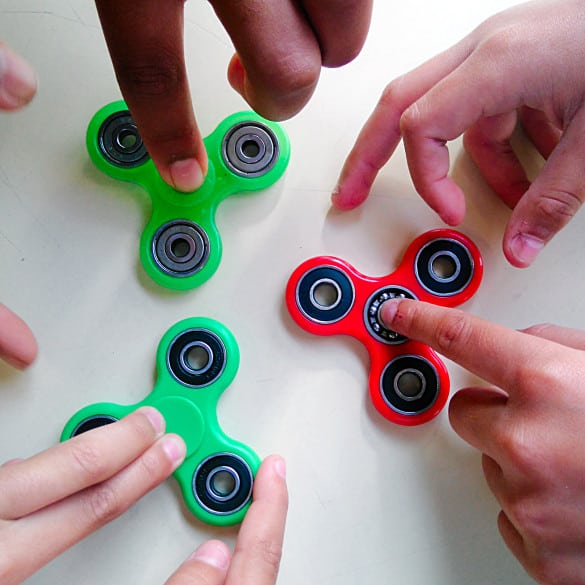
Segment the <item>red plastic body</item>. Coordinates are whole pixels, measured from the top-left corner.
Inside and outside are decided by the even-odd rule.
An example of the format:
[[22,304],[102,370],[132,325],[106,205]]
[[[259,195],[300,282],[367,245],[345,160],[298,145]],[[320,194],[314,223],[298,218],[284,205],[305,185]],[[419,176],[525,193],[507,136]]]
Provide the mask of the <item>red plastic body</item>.
[[[437,229],[422,234],[409,245],[398,268],[388,276],[372,277],[362,274],[346,262],[336,257],[322,256],[309,259],[296,268],[287,284],[286,301],[289,312],[296,323],[305,330],[316,335],[349,335],[363,343],[369,352],[371,364],[369,380],[370,397],[376,409],[387,419],[401,425],[418,425],[433,419],[445,406],[449,393],[449,377],[445,365],[436,353],[429,346],[409,339],[400,344],[390,345],[374,337],[365,324],[364,311],[368,299],[381,288],[391,286],[406,288],[420,300],[448,307],[455,307],[465,302],[478,290],[483,274],[483,263],[479,250],[471,240],[459,232],[448,229]],[[385,400],[380,389],[380,378],[385,367],[390,361],[400,355],[417,355],[427,359],[435,368],[440,381],[440,390],[436,400],[426,411],[415,414],[404,414],[390,407]],[[355,297],[352,307],[344,317],[333,323],[319,323],[307,317],[299,307],[297,299],[297,287],[301,278],[314,268],[326,266],[336,267],[342,270],[350,279],[353,285]],[[472,275],[464,289],[450,296],[438,296],[425,289],[418,280],[415,269],[415,260],[419,251],[427,244],[436,239],[450,239],[460,243],[466,248],[473,262]]]

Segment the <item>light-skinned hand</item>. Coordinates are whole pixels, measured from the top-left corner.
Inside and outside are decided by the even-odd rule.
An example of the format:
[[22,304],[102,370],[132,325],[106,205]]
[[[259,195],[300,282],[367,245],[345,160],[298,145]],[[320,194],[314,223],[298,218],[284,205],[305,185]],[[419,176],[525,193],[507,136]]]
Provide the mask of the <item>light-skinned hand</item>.
[[535,326],[524,331],[512,330],[483,320],[462,311],[411,300],[387,301],[381,308],[381,317],[387,327],[413,339],[426,343],[442,354],[494,386],[459,389],[450,402],[449,417],[454,430],[467,442],[482,452],[483,469],[488,485],[502,508],[498,518],[498,525],[504,541],[529,574],[543,585],[582,585],[585,581],[585,450],[582,439],[585,422],[585,332],[548,325]]
[[[388,85],[373,113],[362,130],[344,165],[333,200],[334,205],[342,209],[354,208],[365,200],[377,174],[403,140],[411,176],[417,191],[448,225],[458,225],[465,215],[464,193],[449,176],[449,153],[446,143],[464,134],[464,145],[490,186],[513,211],[503,237],[504,254],[512,265],[522,268],[530,265],[547,242],[574,216],[585,198],[585,68],[581,65],[585,60],[585,4],[580,0],[546,0],[523,4],[489,18],[459,43]],[[519,121],[530,140],[546,160],[542,170],[531,185],[510,143],[510,137]]]
[[68,548],[124,512],[142,496],[166,479],[181,463],[185,455],[185,443],[178,435],[164,434],[165,422],[161,414],[151,407],[143,407],[117,422],[80,435],[27,459],[9,461],[0,468],[0,582],[4,585],[17,585]]
[[[260,115],[275,120],[281,120],[296,114],[310,98],[316,86],[322,66],[338,67],[352,60],[360,51],[368,31],[373,0],[279,0],[273,3],[262,0],[211,0],[211,4],[232,40],[236,51],[228,67],[228,81]],[[207,156],[193,111],[185,65],[183,41],[183,0],[95,0],[120,87],[149,153],[164,180],[180,191],[191,191],[200,186],[207,171]]]
[[[37,83],[35,74],[28,63],[4,44],[0,42],[0,111],[14,111],[18,110],[30,102],[36,92]],[[5,306],[0,303],[0,358],[17,368],[21,369],[29,365],[35,358],[37,351],[36,341],[30,329],[24,322]]]

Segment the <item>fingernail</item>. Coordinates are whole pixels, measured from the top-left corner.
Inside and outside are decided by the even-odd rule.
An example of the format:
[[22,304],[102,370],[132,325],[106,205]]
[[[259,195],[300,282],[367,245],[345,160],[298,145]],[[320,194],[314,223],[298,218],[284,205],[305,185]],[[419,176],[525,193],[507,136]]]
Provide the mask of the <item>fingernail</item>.
[[219,541],[211,540],[203,543],[190,555],[189,560],[194,560],[199,561],[220,569],[225,570],[229,567],[231,555],[225,544]]
[[518,234],[513,237],[510,243],[510,249],[515,258],[522,264],[526,266],[530,265],[535,259],[543,248],[545,244],[542,240],[526,234]]
[[273,463],[273,468],[277,475],[279,475],[281,478],[286,479],[286,464],[283,458],[279,456],[275,456]]
[[168,458],[174,465],[173,470],[177,468],[181,464],[185,457],[186,451],[186,445],[182,438],[177,435],[170,434],[162,438],[162,447]]
[[175,189],[184,192],[191,192],[196,190],[202,185],[204,178],[201,166],[195,158],[189,158],[191,159],[178,160],[171,164],[170,169],[171,180]]
[[400,301],[397,299],[389,299],[384,302],[380,308],[379,313],[379,318],[383,326],[387,328],[391,325],[397,312],[399,303]]
[[14,110],[20,108],[29,103],[36,92],[37,85],[37,81],[35,73],[31,66],[21,57],[6,47],[0,47],[0,109]]
[[145,406],[138,409],[137,411],[145,416],[150,422],[155,431],[157,438],[163,435],[165,431],[166,425],[165,420],[162,414],[156,409],[149,406]]

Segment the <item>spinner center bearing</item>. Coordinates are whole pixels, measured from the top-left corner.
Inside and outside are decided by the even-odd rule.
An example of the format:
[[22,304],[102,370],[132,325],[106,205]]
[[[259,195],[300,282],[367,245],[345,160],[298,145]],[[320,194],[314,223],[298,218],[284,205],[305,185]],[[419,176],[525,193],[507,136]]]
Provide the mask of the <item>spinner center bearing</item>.
[[204,267],[209,256],[209,239],[206,233],[198,224],[185,220],[175,220],[160,226],[153,237],[151,250],[153,258],[162,271],[176,277],[187,277],[196,273]]
[[398,344],[403,343],[408,339],[404,336],[394,331],[386,328],[383,324],[379,314],[381,305],[386,301],[393,298],[404,298],[417,300],[414,294],[405,288],[397,286],[389,286],[378,290],[369,298],[365,305],[364,312],[364,322],[369,333],[375,338],[387,344]]
[[133,119],[128,111],[123,111],[112,114],[104,121],[99,130],[98,137],[98,144],[101,151],[106,160],[119,167],[126,168],[131,168],[139,166],[145,162],[150,158],[148,153]]
[[225,135],[222,145],[222,158],[231,171],[240,176],[251,178],[262,176],[272,169],[278,159],[279,149],[277,138],[269,127],[257,122],[245,122],[235,126]]

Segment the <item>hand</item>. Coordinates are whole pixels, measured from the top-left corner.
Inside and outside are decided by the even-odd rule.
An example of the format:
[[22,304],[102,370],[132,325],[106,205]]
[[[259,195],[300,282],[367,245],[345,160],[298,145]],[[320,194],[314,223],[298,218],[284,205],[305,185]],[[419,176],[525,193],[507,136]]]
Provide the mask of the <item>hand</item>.
[[213,585],[275,585],[281,556],[288,502],[284,462],[279,456],[270,456],[262,463],[255,480],[253,502],[242,523],[233,556],[227,546],[219,541],[208,541],[202,544],[171,577],[165,585],[196,585],[200,584]]
[[[232,39],[237,51],[228,66],[228,78],[232,86],[263,116],[273,119],[285,119],[297,113],[313,94],[322,66],[335,67],[346,63],[355,57],[363,45],[369,25],[373,0],[284,0],[277,2],[254,0],[211,0],[213,7]],[[207,171],[207,156],[192,108],[183,52],[183,2],[179,0],[95,0],[120,87],[150,155],[164,180],[180,191],[192,191],[200,186]]]
[[169,476],[184,459],[185,445],[181,438],[175,435],[163,435],[165,424],[162,415],[153,408],[144,407],[117,422],[77,436],[28,459],[9,462],[0,467],[0,581],[3,585],[17,585],[65,550],[89,534],[126,511],[133,503]]
[[[36,91],[36,80],[34,72],[27,63],[4,44],[0,43],[0,110],[7,111],[15,111],[27,104],[32,98]],[[35,358],[37,351],[37,345],[32,333],[26,324],[6,307],[0,303],[0,358],[20,369],[29,365]]]
[[451,400],[449,414],[452,427],[462,438],[483,453],[483,469],[488,484],[502,508],[497,522],[504,541],[529,574],[542,584],[581,585],[585,580],[585,457],[582,437],[585,426],[585,332],[550,326],[539,326],[520,332],[487,322],[458,310],[443,308],[417,301],[387,301],[381,308],[381,317],[388,328],[429,345],[439,352],[495,386],[488,388],[467,388],[459,391]]
[[[520,268],[530,265],[544,245],[573,217],[585,198],[585,166],[582,153],[585,146],[585,42],[582,37],[585,24],[585,5],[579,0],[561,0],[554,2],[532,2],[515,7],[489,19],[456,45],[388,85],[372,115],[361,132],[343,168],[333,203],[341,209],[356,207],[366,198],[377,173],[393,153],[402,136],[411,175],[417,191],[448,225],[457,225],[465,215],[465,203],[462,191],[449,176],[449,155],[446,143],[464,133],[464,145],[491,187],[513,211],[503,238],[504,253],[511,264]],[[510,144],[510,137],[519,119],[537,149],[547,160],[539,176],[531,185]]]

